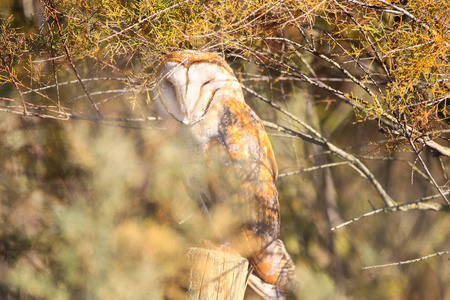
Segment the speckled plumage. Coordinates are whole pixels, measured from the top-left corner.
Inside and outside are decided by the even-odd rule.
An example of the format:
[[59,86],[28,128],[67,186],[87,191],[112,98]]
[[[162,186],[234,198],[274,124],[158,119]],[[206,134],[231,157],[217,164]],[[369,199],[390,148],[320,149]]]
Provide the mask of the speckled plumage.
[[249,284],[266,299],[283,299],[283,295],[292,292],[295,287],[295,273],[294,266],[282,242],[278,238],[280,231],[280,222],[278,196],[276,184],[278,170],[270,142],[261,121],[245,102],[240,85],[228,64],[219,56],[215,54],[189,51],[181,51],[167,55],[160,70],[160,82],[157,103],[159,110],[167,125],[176,128],[177,137],[185,141],[185,147],[179,151],[186,153],[188,158],[184,165],[186,170],[187,182],[192,195],[200,202],[208,207],[219,204],[228,205],[239,219],[235,231],[220,233],[229,238],[231,247],[243,256],[248,258],[253,271]]

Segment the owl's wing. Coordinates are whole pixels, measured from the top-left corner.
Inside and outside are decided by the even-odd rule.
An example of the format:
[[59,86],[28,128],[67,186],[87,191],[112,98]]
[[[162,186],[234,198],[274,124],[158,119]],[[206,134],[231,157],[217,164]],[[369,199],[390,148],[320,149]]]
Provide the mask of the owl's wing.
[[[295,267],[281,240],[277,239],[280,228],[278,194],[275,186],[278,172],[270,141],[258,116],[245,104],[245,103],[230,100],[224,102],[224,110],[219,127],[219,133],[207,150],[209,166],[219,163],[221,167],[220,178],[214,182],[210,182],[210,195],[216,198],[216,202],[234,202],[235,211],[243,212],[243,217],[241,225],[241,234],[238,234],[232,246],[242,255],[248,258],[253,268],[253,273],[250,279],[250,286],[266,299],[283,299],[283,294],[292,292],[295,287]],[[211,174],[208,178],[215,178]]]
[[[243,102],[231,99],[223,102],[223,112],[219,125],[218,135],[212,139],[207,151],[208,163],[212,166],[219,163],[220,183],[215,182],[210,189],[215,191],[219,202],[236,203],[242,212],[244,217],[242,224],[246,230],[252,231],[254,235],[266,239],[259,247],[261,248],[278,237],[280,225],[278,197],[277,190],[275,186],[278,172],[271,145],[263,126],[257,115]],[[212,173],[208,178],[213,178]],[[217,169],[212,171],[217,173]]]

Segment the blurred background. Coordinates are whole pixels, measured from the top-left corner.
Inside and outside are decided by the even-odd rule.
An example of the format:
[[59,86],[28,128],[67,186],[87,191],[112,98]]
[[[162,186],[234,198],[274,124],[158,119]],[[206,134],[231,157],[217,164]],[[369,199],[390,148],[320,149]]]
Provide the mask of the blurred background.
[[[0,113],[0,299],[182,299],[186,283],[186,250],[199,244],[205,233],[204,222],[185,190],[182,172],[174,160],[178,149],[169,143],[153,108],[150,86],[155,67],[163,54],[179,48],[205,49],[222,52],[244,85],[307,123],[332,143],[361,160],[391,197],[400,204],[438,193],[410,146],[383,132],[377,119],[361,117],[354,107],[319,86],[292,78],[278,69],[252,58],[250,50],[212,42],[201,48],[202,40],[189,42],[177,40],[176,45],[162,44],[160,49],[155,48],[161,41],[149,35],[147,44],[137,46],[138,34],[120,41],[110,38],[97,46],[104,52],[94,52],[90,39],[103,40],[105,36],[95,37],[97,23],[103,22],[116,33],[143,20],[130,17],[122,11],[149,8],[162,10],[173,4],[169,1],[141,2],[113,1],[83,2],[71,11],[70,3],[49,2],[58,12],[64,35],[58,36],[55,20],[43,22],[44,7],[37,1],[10,1],[3,2],[1,10],[3,59],[0,92],[2,107]],[[450,220],[444,199],[436,197],[435,202],[443,204],[441,210],[416,210],[377,213],[335,230],[331,228],[376,209],[386,206],[372,184],[347,162],[318,145],[266,127],[274,149],[280,175],[277,186],[280,196],[282,227],[281,237],[296,265],[299,283],[294,299],[450,299],[450,265],[448,254],[413,263],[365,270],[364,267],[410,260],[450,249]],[[372,99],[353,82],[345,81],[339,71],[312,54],[305,53],[289,59],[305,70],[311,65],[318,78],[328,78],[329,86],[368,101]],[[297,130],[300,126],[287,116],[249,92],[245,92],[246,100],[262,119]],[[448,159],[425,147],[420,154],[436,180],[443,188],[447,185]],[[301,36],[294,23],[287,26],[266,22],[267,33],[306,44],[308,39]],[[77,79],[68,59],[48,59],[66,55],[59,42],[66,41],[79,75],[90,92],[103,116],[99,119]],[[184,1],[183,10],[174,12],[181,32],[188,22],[183,16],[205,3]],[[282,62],[283,44],[266,42],[257,45]],[[339,50],[324,44],[319,49],[337,61],[344,59]],[[142,30],[146,33],[161,30],[162,16]],[[83,33],[69,30],[77,18],[69,19],[62,12],[84,20],[73,30],[91,26]],[[338,29],[319,19],[315,27],[329,30]],[[292,17],[303,25],[309,22],[298,18],[310,11],[305,8]],[[19,39],[27,39],[18,49],[17,57],[10,51]],[[29,111],[39,117],[22,116],[23,98]],[[105,20],[101,7],[107,7],[116,14]],[[448,122],[441,120],[429,126],[445,130]],[[246,299],[260,299],[248,289]],[[365,75],[352,64],[352,74]],[[17,90],[9,76],[21,83]],[[277,14],[268,5],[266,14]],[[123,19],[124,24],[114,23],[114,18]],[[37,51],[43,43],[46,51]],[[381,72],[381,65],[373,73]],[[294,5],[288,1],[282,5]]]

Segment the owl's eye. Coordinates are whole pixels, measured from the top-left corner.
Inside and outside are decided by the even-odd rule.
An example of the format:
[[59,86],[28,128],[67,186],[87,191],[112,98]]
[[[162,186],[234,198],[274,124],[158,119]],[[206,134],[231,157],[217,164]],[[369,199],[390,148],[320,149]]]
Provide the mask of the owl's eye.
[[166,84],[171,88],[175,90],[175,86],[174,85],[170,80],[166,79],[164,80],[164,84]]
[[199,117],[202,118],[203,118],[208,111],[213,99],[215,95],[218,90],[217,89],[215,90],[211,93],[209,97],[206,105],[201,116]]
[[202,84],[201,88],[202,88],[208,84],[212,82],[213,79],[211,79],[207,81]]

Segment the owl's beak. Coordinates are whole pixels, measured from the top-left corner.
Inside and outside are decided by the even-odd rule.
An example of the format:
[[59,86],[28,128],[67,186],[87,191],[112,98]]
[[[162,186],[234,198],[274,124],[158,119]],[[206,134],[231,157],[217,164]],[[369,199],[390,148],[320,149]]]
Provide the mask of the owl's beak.
[[183,118],[178,121],[180,121],[184,124],[189,126],[193,125],[197,123],[204,118],[202,117],[204,116],[200,117],[196,116],[194,112],[190,109],[187,106],[183,111]]
[[197,123],[203,119],[203,117],[190,116],[192,115],[190,114],[186,112],[186,113],[183,119],[179,120],[185,125],[186,125],[190,126],[193,125]]
[[191,120],[190,115],[189,109],[187,108],[185,108],[184,111],[184,115],[182,120],[180,121],[184,124],[187,125],[191,125],[192,122],[193,124],[193,120]]
[[191,120],[188,118],[184,118],[186,119],[181,120],[182,123],[189,126],[193,125],[200,121],[202,119],[195,119],[195,118]]

